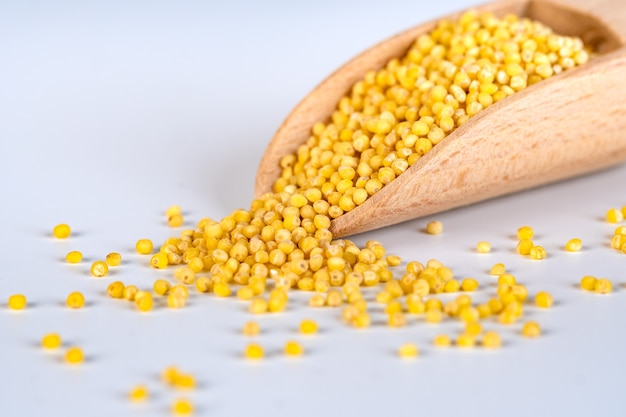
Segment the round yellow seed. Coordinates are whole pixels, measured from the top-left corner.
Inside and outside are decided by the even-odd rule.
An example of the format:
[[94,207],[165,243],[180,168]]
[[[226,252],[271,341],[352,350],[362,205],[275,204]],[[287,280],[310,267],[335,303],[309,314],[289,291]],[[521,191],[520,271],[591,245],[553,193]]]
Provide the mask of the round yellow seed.
[[582,248],[582,240],[578,238],[573,238],[568,241],[565,245],[565,250],[569,252],[577,252],[581,250]]
[[537,322],[533,321],[529,321],[529,322],[524,323],[522,330],[522,335],[525,337],[532,338],[537,337],[541,335],[541,328]]
[[443,303],[438,299],[435,298],[431,298],[426,301],[425,306],[425,310],[428,311],[435,310],[442,311],[443,309]]
[[262,314],[267,312],[268,310],[268,302],[262,298],[256,298],[250,301],[249,311],[254,314]]
[[162,381],[166,384],[170,385],[174,385],[175,382],[178,377],[181,373],[179,369],[175,366],[168,366],[162,371],[161,376]]
[[504,273],[498,277],[498,284],[499,286],[508,285],[510,286],[515,284],[516,283],[516,279],[514,275],[506,273]]
[[123,294],[123,298],[129,301],[134,301],[136,295],[139,290],[138,289],[135,285],[129,285],[124,288]]
[[529,239],[523,239],[518,242],[518,244],[516,249],[519,255],[529,255],[531,250],[534,246],[534,243]]
[[193,405],[190,400],[186,399],[176,399],[172,405],[172,413],[176,415],[180,415],[185,416],[193,414],[194,410]]
[[443,334],[442,334],[435,336],[435,337],[433,341],[434,345],[438,347],[447,347],[451,346],[452,342],[450,336]]
[[310,298],[309,302],[309,306],[314,307],[323,307],[326,303],[326,297],[323,296],[325,295],[319,294],[315,294]]
[[328,306],[332,307],[336,307],[340,306],[343,302],[343,297],[341,293],[341,292],[334,290],[329,290],[326,296],[325,304]]
[[488,317],[492,314],[489,306],[488,303],[484,303],[480,304],[476,307],[478,312],[481,319],[484,318]]
[[482,344],[484,348],[492,349],[496,349],[501,347],[502,345],[502,341],[501,337],[497,332],[493,331],[487,331],[483,336]]
[[96,261],[94,262],[93,262],[90,269],[92,276],[97,277],[104,277],[108,272],[108,265],[103,261]]
[[300,326],[300,332],[303,334],[313,334],[317,333],[318,329],[318,326],[316,322],[310,319],[305,319],[301,321]]
[[79,251],[71,251],[67,253],[65,258],[68,263],[72,263],[73,264],[78,263],[82,260],[83,256],[81,252]]
[[171,284],[167,281],[163,279],[156,279],[153,285],[154,292],[158,295],[159,295],[163,296],[168,294],[171,288]]
[[53,229],[53,236],[59,239],[65,239],[69,237],[71,233],[71,230],[69,225],[65,224],[57,224]]
[[57,333],[50,333],[45,335],[44,335],[41,342],[42,346],[47,349],[56,349],[60,347],[62,342],[61,339],[60,335]]
[[258,344],[254,343],[249,343],[246,347],[244,354],[247,359],[252,359],[256,360],[261,359],[264,357],[264,350],[262,346]]
[[483,329],[481,324],[477,321],[468,321],[470,322],[466,322],[465,329],[465,333],[470,335],[477,336],[481,334]]
[[151,240],[147,239],[141,239],[136,242],[136,249],[137,253],[142,254],[149,254],[152,252],[153,248],[153,244]]
[[618,223],[624,220],[624,216],[621,210],[614,208],[608,210],[606,214],[606,218],[607,222],[612,223]]
[[135,302],[138,309],[143,312],[147,312],[153,309],[153,299],[151,294],[145,291],[139,291],[135,297]]
[[356,328],[360,328],[361,329],[369,327],[371,323],[371,318],[367,312],[361,312],[355,317],[354,317],[350,324],[354,327]]
[[105,259],[106,263],[110,266],[116,266],[120,265],[122,261],[122,255],[116,252],[112,252],[108,254],[107,254]]
[[442,310],[434,309],[427,309],[425,315],[425,319],[427,323],[435,324],[440,323],[443,319],[443,315],[441,311]]
[[474,347],[476,343],[476,339],[475,336],[468,334],[464,333],[460,335],[459,335],[456,343],[458,347],[466,348],[470,348]]
[[588,291],[594,291],[596,284],[597,280],[595,277],[591,276],[585,276],[581,279],[580,284],[581,288]]
[[461,288],[461,284],[456,280],[452,279],[444,283],[443,291],[447,293],[456,292]]
[[388,255],[386,258],[386,260],[389,266],[393,266],[392,267],[400,265],[402,260],[401,259],[399,256],[392,255]]
[[169,207],[168,208],[165,213],[167,217],[178,214],[182,214],[182,210],[180,206],[178,205],[173,205]]
[[186,373],[178,372],[172,382],[172,386],[177,388],[188,389],[192,389],[196,387],[196,380],[194,376]]
[[284,351],[287,356],[300,356],[303,354],[304,350],[303,346],[298,342],[296,341],[290,340],[285,343]]
[[16,295],[11,295],[8,299],[8,307],[13,310],[21,310],[25,308],[27,304],[27,301],[25,296],[21,294],[14,294]]
[[540,246],[535,246],[530,249],[529,254],[531,258],[537,260],[541,260],[545,258],[546,256],[546,252],[544,248]]
[[477,308],[470,306],[463,306],[459,308],[459,317],[463,322],[468,323],[476,322],[480,319],[480,315]]
[[610,242],[610,246],[614,249],[619,250],[623,249],[622,248],[626,243],[626,235],[620,234],[615,234],[612,238]]
[[543,291],[536,294],[535,301],[536,305],[541,308],[550,308],[553,304],[553,297],[547,292]]
[[78,309],[83,307],[85,303],[85,300],[84,295],[80,292],[72,292],[67,296],[66,303],[67,306],[73,309]]
[[259,334],[260,332],[260,327],[258,323],[253,321],[249,321],[244,324],[242,331],[244,335],[249,336],[255,336]]
[[478,289],[479,284],[477,280],[473,278],[464,278],[461,284],[461,290],[469,292],[474,291]]
[[190,269],[197,273],[202,271],[205,267],[204,263],[201,258],[197,257],[198,258],[193,258],[190,260],[188,265]]
[[401,312],[394,312],[388,315],[388,325],[391,327],[396,328],[403,327],[407,324],[407,319],[405,314]]
[[498,321],[502,324],[508,325],[511,324],[515,323],[519,318],[519,316],[516,312],[512,311],[502,311],[498,316]]
[[430,221],[426,226],[426,231],[428,234],[435,235],[442,233],[443,229],[443,224],[439,221]]
[[403,308],[402,309],[402,304],[397,300],[391,300],[386,304],[385,309],[385,313],[389,315],[389,314],[393,314],[397,312],[402,312]]
[[601,294],[606,294],[612,292],[612,287],[613,289],[612,283],[609,279],[603,278],[599,278],[601,279],[597,279],[595,283],[593,288],[594,292]]
[[174,276],[176,279],[184,284],[193,284],[195,280],[195,273],[191,268],[187,267],[179,267],[174,270]]
[[405,343],[398,348],[398,355],[402,358],[407,359],[412,358],[416,358],[419,354],[419,349],[417,345],[413,343]]
[[124,283],[120,281],[115,281],[108,285],[107,291],[108,295],[112,298],[120,299],[123,298],[125,287]]
[[167,267],[169,262],[167,253],[160,252],[156,254],[155,254],[151,257],[150,264],[153,267],[158,269],[162,269]]
[[214,284],[213,289],[214,294],[219,297],[228,297],[231,295],[232,291],[231,287],[226,283],[224,283],[218,282]]
[[483,253],[481,254],[489,253],[491,250],[491,245],[489,242],[483,241],[481,241],[477,243],[476,248],[478,253]]
[[490,270],[490,275],[495,276],[499,276],[505,273],[506,272],[505,265],[501,263],[496,263],[498,264],[494,264]]
[[180,214],[173,214],[169,216],[168,217],[168,226],[174,228],[180,227],[184,224],[184,219],[182,215]]
[[180,292],[176,292],[174,293],[170,293],[167,297],[167,303],[169,308],[175,309],[179,309],[185,307],[187,298],[181,293]]
[[534,234],[534,230],[529,226],[521,226],[517,231],[517,236],[519,240],[529,240],[533,238]]
[[80,348],[76,347],[71,347],[66,351],[65,358],[66,362],[70,363],[71,364],[79,364],[83,362],[84,360],[84,356],[83,352]]
[[142,402],[147,400],[149,395],[149,391],[146,385],[137,385],[130,390],[129,395],[129,399],[134,402]]

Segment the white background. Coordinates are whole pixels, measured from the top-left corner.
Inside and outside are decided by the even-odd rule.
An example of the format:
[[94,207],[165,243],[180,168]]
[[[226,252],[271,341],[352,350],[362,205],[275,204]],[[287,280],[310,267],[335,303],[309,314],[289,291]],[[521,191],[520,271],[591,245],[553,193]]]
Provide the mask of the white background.
[[[383,315],[375,312],[373,328],[359,332],[341,324],[339,310],[312,310],[305,306],[309,294],[294,294],[286,313],[259,317],[267,359],[254,365],[241,358],[246,341],[239,328],[250,317],[243,302],[193,294],[188,308],[171,312],[159,301],[153,313],[139,314],[131,304],[104,296],[108,284],[116,279],[148,289],[155,279],[169,274],[147,268],[148,258],[133,254],[134,241],[147,236],[158,244],[178,231],[167,228],[163,211],[172,204],[182,205],[189,228],[205,215],[219,219],[235,208],[249,206],[259,157],[276,128],[294,105],[331,71],[368,46],[413,25],[474,4],[470,1],[430,2],[402,1],[291,2],[111,1],[1,1],[0,5],[0,416],[168,416],[170,403],[179,396],[191,397],[201,416],[348,416],[401,415],[616,416],[624,414],[626,295],[625,257],[607,246],[614,227],[602,221],[607,208],[626,206],[626,166],[356,236],[358,244],[375,238],[406,261],[436,258],[448,264],[459,278],[474,276],[482,284],[474,299],[485,302],[494,292],[493,279],[486,274],[493,263],[503,262],[532,293],[548,289],[557,301],[549,312],[528,306],[526,318],[540,321],[546,334],[536,341],[520,338],[520,323],[505,328],[488,321],[487,328],[501,329],[505,344],[500,351],[435,349],[430,342],[436,333],[458,334],[462,326],[455,321],[432,327],[413,317],[406,328],[394,330],[382,325]],[[64,364],[59,353],[44,352],[38,345],[42,334],[59,331],[66,347],[79,344],[88,358],[79,368]],[[516,228],[529,223],[549,255],[545,261],[532,261],[514,254]],[[196,375],[200,388],[188,393],[174,392],[161,384],[158,373],[172,363]],[[112,251],[121,251],[125,261],[102,280],[89,277],[88,264]],[[581,292],[576,285],[585,273],[610,278],[615,284],[615,294],[603,296]],[[125,395],[137,383],[147,383],[153,395],[145,405],[131,405]],[[287,360],[280,351],[288,338],[300,339],[308,352],[301,359]],[[398,346],[409,340],[421,346],[420,359],[405,362],[394,355]],[[296,327],[304,316],[319,320],[320,334],[307,338],[297,335]],[[82,311],[69,311],[63,304],[70,291],[83,291],[88,303]],[[5,301],[13,293],[27,294],[28,310],[11,313]],[[51,238],[52,226],[63,221],[72,225],[73,236],[64,242]],[[445,230],[440,236],[429,236],[420,231],[432,218],[442,220]],[[583,238],[584,251],[568,254],[561,247],[571,237]],[[79,265],[67,265],[62,259],[69,250],[81,250],[87,258]],[[472,249],[478,240],[491,241],[493,253],[481,256]]]

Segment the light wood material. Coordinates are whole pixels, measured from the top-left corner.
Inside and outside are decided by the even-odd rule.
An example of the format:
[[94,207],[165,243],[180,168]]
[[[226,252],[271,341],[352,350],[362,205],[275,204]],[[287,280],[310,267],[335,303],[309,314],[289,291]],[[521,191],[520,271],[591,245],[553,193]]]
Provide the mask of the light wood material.
[[[374,229],[604,168],[626,160],[626,2],[622,0],[512,0],[487,4],[475,9],[494,12],[498,16],[513,13],[541,21],[562,34],[580,36],[602,54],[583,66],[567,71],[532,86],[484,110],[452,133],[400,176],[360,206],[332,221],[331,229],[337,237]],[[364,52],[332,74],[300,102],[283,123],[268,146],[258,169],[255,190],[257,197],[268,191],[280,173],[278,162],[282,156],[293,152],[308,139],[314,123],[327,120],[341,97],[369,70],[379,69],[392,58],[402,56],[417,36],[432,30],[437,21],[432,21],[408,30],[379,44]],[[457,18],[459,13],[447,17]]]

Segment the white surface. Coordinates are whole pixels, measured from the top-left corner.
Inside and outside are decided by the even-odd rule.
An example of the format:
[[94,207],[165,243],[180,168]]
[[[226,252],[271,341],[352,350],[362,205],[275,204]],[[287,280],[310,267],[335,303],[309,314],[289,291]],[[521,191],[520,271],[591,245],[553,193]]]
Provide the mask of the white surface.
[[[626,375],[625,257],[607,247],[614,227],[601,221],[607,208],[626,206],[626,166],[358,236],[357,243],[376,238],[405,260],[437,258],[450,265],[458,277],[475,276],[484,287],[474,298],[484,301],[495,291],[486,272],[493,263],[504,262],[532,293],[546,289],[555,295],[556,307],[546,312],[529,307],[527,317],[540,321],[546,336],[530,341],[519,337],[520,324],[502,330],[505,346],[498,352],[435,350],[430,341],[439,331],[454,334],[461,328],[457,321],[430,327],[412,317],[407,328],[394,330],[378,324],[366,331],[351,330],[339,322],[339,310],[311,311],[305,304],[309,294],[294,294],[287,313],[258,317],[268,358],[255,365],[240,359],[246,340],[238,331],[249,317],[242,302],[193,295],[189,308],[173,312],[159,305],[151,314],[138,314],[130,304],[103,296],[112,279],[144,287],[169,274],[147,268],[147,258],[133,254],[134,241],[145,236],[159,243],[176,232],[165,226],[163,212],[170,204],[182,205],[189,225],[205,216],[217,218],[249,203],[258,160],[269,138],[290,109],[328,73],[364,48],[409,26],[472,4],[468,1],[423,3],[407,1],[295,2],[141,2],[15,1],[0,2],[0,178],[2,190],[0,260],[0,416],[5,417],[40,416],[169,416],[169,404],[179,395],[161,385],[158,375],[165,366],[175,364],[197,376],[201,387],[189,394],[201,416],[428,415],[527,415],[612,416],[624,415],[623,391]],[[57,330],[68,343],[82,346],[89,360],[75,369],[38,347],[42,334]],[[533,226],[550,257],[536,263],[513,254],[515,229],[525,223]],[[103,280],[88,276],[89,263],[111,251],[121,251],[125,262]],[[575,286],[585,273],[612,278],[616,292],[600,297],[580,291]],[[125,397],[130,386],[146,382],[154,394],[146,405],[132,406]],[[302,339],[308,354],[297,360],[286,360],[279,352],[287,338]],[[418,343],[423,353],[417,361],[401,361],[394,355],[398,345],[410,340]],[[317,318],[321,334],[303,339],[294,331],[302,317]],[[69,291],[84,291],[89,305],[81,311],[70,311],[62,306]],[[5,309],[9,293],[26,293],[30,307],[21,313]],[[52,226],[67,221],[73,228],[72,238],[64,242],[50,238]],[[419,230],[434,217],[444,222],[444,234],[430,237]],[[565,241],[578,235],[586,247],[581,253],[567,254],[561,248]],[[61,261],[67,250],[81,249],[87,260],[74,267]],[[471,250],[478,240],[490,240],[495,251],[485,256]]]

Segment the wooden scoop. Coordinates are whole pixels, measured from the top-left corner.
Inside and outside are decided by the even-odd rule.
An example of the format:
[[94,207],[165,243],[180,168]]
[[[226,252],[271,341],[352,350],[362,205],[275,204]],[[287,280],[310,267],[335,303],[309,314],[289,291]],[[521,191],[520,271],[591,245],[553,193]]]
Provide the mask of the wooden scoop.
[[[535,84],[485,109],[454,131],[402,174],[360,206],[332,221],[331,231],[338,237],[363,232],[604,168],[626,160],[626,3],[622,0],[512,0],[493,3],[474,8],[479,11],[490,11],[498,17],[511,13],[543,22],[559,34],[579,36],[599,54],[590,62]],[[367,71],[381,69],[391,58],[402,56],[417,37],[434,29],[438,19],[408,30],[370,48],[334,72],[299,103],[281,125],[266,149],[257,172],[255,191],[257,197],[269,191],[280,174],[279,162],[282,156],[293,152],[309,138],[314,123],[328,120],[339,100]],[[461,12],[446,17],[456,20]]]

